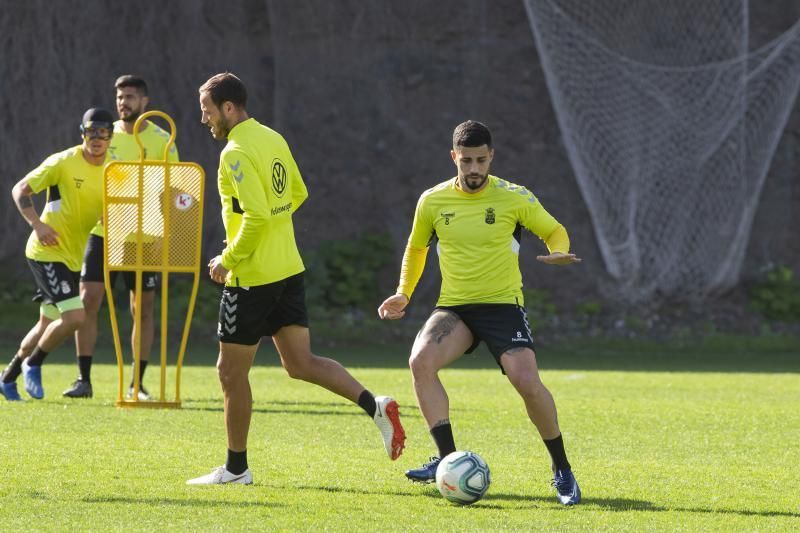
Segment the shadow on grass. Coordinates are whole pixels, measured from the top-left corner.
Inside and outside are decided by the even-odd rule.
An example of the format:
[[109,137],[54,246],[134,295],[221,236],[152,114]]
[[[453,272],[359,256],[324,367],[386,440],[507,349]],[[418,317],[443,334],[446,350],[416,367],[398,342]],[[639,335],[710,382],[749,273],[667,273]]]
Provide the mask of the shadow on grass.
[[[271,400],[258,400],[254,405],[252,411],[256,413],[275,414],[301,414],[324,415],[346,415],[365,416],[366,413],[357,406],[347,401],[335,402],[295,401]],[[182,410],[196,411],[223,412],[223,401],[220,395],[220,398],[184,399],[182,405]],[[409,405],[402,409],[402,418],[422,418],[419,412],[414,405]],[[450,407],[450,412],[474,412],[479,411],[494,412],[490,409],[485,409]],[[266,407],[254,407],[261,404],[283,406],[289,406],[306,407],[306,409],[274,409]],[[314,407],[339,407],[343,410],[309,410]],[[220,406],[199,406],[187,405],[187,402],[208,403]]]
[[82,503],[99,504],[142,504],[155,507],[167,505],[168,506],[191,507],[199,506],[206,507],[221,507],[230,508],[231,506],[238,507],[269,507],[273,508],[284,507],[284,505],[277,503],[261,501],[240,501],[206,500],[193,498],[181,499],[177,498],[139,497],[93,497],[80,499]]
[[[297,409],[274,409],[266,407],[253,407],[251,412],[259,414],[295,414],[306,415],[327,416],[334,415],[357,416],[361,417],[365,416],[363,411],[359,410],[348,411],[342,410],[319,410]],[[224,411],[223,407],[204,407],[182,406],[182,410],[189,411],[220,412]],[[271,404],[272,402],[266,402]]]
[[[722,509],[695,507],[667,507],[656,505],[649,501],[621,498],[598,498],[584,497],[579,505],[569,508],[592,510],[598,508],[618,512],[640,511],[645,512],[676,512],[718,514],[731,514],[743,516],[778,517],[799,518],[800,513],[788,511],[760,511],[729,509]],[[442,499],[434,485],[429,484],[430,489],[423,492],[375,491],[354,488],[304,485],[287,487],[281,486],[275,488],[281,488],[316,491],[332,493],[347,493],[379,496],[422,497],[438,500]],[[548,497],[506,493],[494,493],[490,492],[474,507],[502,509],[502,505],[491,503],[500,501],[521,502],[529,502],[559,508],[565,507],[555,500],[555,496]],[[427,485],[415,485],[415,487],[424,489]]]
[[[722,514],[732,514],[744,516],[758,516],[767,517],[780,516],[796,518],[800,517],[800,513],[796,513],[788,511],[760,511],[729,509],[722,509],[695,507],[667,507],[656,505],[649,501],[621,498],[601,498],[583,497],[579,505],[581,509],[598,507],[604,510],[623,512],[637,511],[648,512],[676,512]],[[560,506],[553,497],[529,496],[501,493],[488,493],[482,501],[502,500],[513,501],[537,501]]]

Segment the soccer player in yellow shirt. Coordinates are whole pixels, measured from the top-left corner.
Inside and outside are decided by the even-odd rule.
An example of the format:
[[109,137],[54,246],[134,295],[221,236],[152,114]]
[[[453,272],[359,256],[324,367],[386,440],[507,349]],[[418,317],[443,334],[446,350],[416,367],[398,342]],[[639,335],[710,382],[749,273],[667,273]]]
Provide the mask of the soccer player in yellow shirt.
[[187,481],[191,486],[232,483],[251,484],[253,479],[247,462],[247,439],[252,411],[252,396],[248,375],[262,336],[271,336],[283,366],[291,377],[319,385],[359,405],[373,420],[380,430],[386,452],[392,460],[399,458],[404,446],[405,434],[400,422],[397,402],[387,396],[376,397],[362,385],[337,361],[312,354],[305,301],[304,266],[295,241],[292,216],[309,195],[287,143],[281,135],[249,117],[246,109],[247,91],[242,81],[230,72],[212,76],[199,90],[201,121],[208,126],[214,139],[228,141],[219,158],[218,181],[226,239],[226,248],[209,262],[209,274],[213,281],[225,284],[221,297],[218,330],[220,352],[217,367],[224,398],[224,409],[228,446],[227,462],[206,475]]
[[438,449],[438,455],[420,468],[407,471],[406,476],[413,481],[433,482],[440,459],[456,450],[449,414],[448,396],[438,376],[439,370],[485,342],[503,372],[523,399],[530,419],[536,427],[551,455],[558,500],[567,506],[580,502],[580,491],[566,456],[552,396],[540,379],[533,347],[533,340],[524,306],[518,254],[522,227],[526,228],[545,241],[550,254],[536,257],[545,264],[564,265],[580,261],[569,249],[569,239],[565,228],[552,217],[529,190],[488,173],[494,154],[490,130],[479,122],[467,121],[454,128],[452,155],[458,175],[424,192],[418,201],[411,233],[402,263],[398,291],[379,306],[380,319],[398,319],[403,317],[414,289],[422,273],[429,246],[435,242],[442,276],[442,284],[439,301],[414,342],[409,363],[418,404]]
[[[84,262],[81,274],[81,294],[86,315],[83,324],[75,334],[76,353],[79,370],[78,379],[62,394],[66,397],[81,398],[91,398],[93,394],[91,379],[91,367],[97,339],[98,314],[105,295],[103,251],[104,227],[99,221],[91,232],[84,256]],[[133,128],[137,119],[146,110],[149,100],[147,82],[139,76],[123,75],[115,81],[117,111],[119,118],[114,124],[114,133],[109,149],[110,160],[139,161],[140,149],[135,139]],[[155,295],[161,281],[155,272],[145,272],[142,277],[141,333],[133,325],[131,335],[131,349],[133,354],[135,338],[141,334],[140,352],[141,356],[139,400],[150,400],[150,395],[142,384],[153,344]],[[145,159],[162,160],[170,134],[151,121],[145,121],[139,132],[139,139],[143,144]],[[131,317],[135,317],[135,272],[124,272],[123,278],[130,295],[129,300]],[[168,154],[168,161],[179,161],[177,149],[173,143]],[[132,374],[127,396],[132,397],[134,376]],[[115,283],[118,272],[111,272],[111,285]]]
[[[79,328],[85,316],[79,290],[79,273],[84,249],[91,229],[101,215],[103,170],[107,157],[107,150],[113,134],[113,117],[105,109],[91,108],[84,114],[81,124],[83,143],[51,156],[17,183],[12,190],[12,196],[22,216],[33,228],[26,247],[26,256],[37,286],[37,295],[41,300],[39,320],[23,339],[15,356],[0,376],[0,391],[8,401],[22,400],[16,388],[16,378],[23,372],[26,392],[32,397],[40,400],[44,395],[41,376],[41,366],[46,356]],[[36,212],[31,195],[47,190],[46,203],[41,217]]]

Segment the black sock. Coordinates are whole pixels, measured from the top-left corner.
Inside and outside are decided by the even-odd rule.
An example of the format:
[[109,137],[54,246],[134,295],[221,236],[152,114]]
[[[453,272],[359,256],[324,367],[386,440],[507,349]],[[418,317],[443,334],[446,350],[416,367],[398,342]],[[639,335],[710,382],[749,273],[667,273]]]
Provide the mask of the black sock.
[[[140,390],[143,383],[144,374],[148,364],[148,360],[141,360],[140,363],[139,382],[140,386]],[[134,382],[135,362],[133,366],[132,377],[130,387],[134,387]]]
[[79,369],[79,379],[84,382],[89,383],[91,382],[90,374],[91,376],[92,356],[90,355],[80,355],[77,357]]
[[543,440],[551,456],[554,465],[556,469],[561,470],[565,469],[569,470],[571,467],[567,459],[562,436],[561,434],[557,437],[550,440]]
[[38,346],[36,346],[30,356],[28,358],[26,363],[30,366],[40,366],[43,364],[44,360],[49,353],[44,351]]
[[243,473],[248,469],[247,456],[247,451],[237,452],[228,449],[228,455],[226,465],[226,469],[231,473],[235,475],[239,475]]
[[437,446],[440,459],[457,450],[456,449],[451,424],[449,422],[436,426],[429,430]]
[[19,354],[16,354],[9,364],[7,366],[0,375],[3,383],[9,383],[14,382],[21,373],[21,367],[23,359]]
[[374,395],[369,391],[365,389],[360,395],[357,402],[360,407],[371,417],[374,417],[376,410],[376,405]]

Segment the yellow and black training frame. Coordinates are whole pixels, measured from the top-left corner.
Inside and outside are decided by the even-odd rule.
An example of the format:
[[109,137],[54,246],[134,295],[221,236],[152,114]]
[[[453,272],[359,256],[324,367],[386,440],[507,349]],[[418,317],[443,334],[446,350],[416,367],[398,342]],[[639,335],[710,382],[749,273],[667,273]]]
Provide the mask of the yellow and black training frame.
[[[138,161],[111,161],[104,170],[103,221],[105,228],[104,251],[104,278],[119,374],[118,392],[116,406],[121,407],[180,408],[181,372],[199,284],[204,193],[204,171],[197,163],[170,161],[168,157],[176,136],[175,123],[170,116],[160,111],[148,111],[138,118],[134,126],[134,135],[140,154]],[[128,400],[123,396],[125,366],[110,276],[114,272],[134,272],[136,281],[134,294],[136,331],[141,332],[142,277],[144,272],[156,272],[161,275],[160,344],[160,392],[154,401],[139,401],[141,353],[141,339],[139,334],[134,340],[133,392]],[[175,361],[175,397],[167,399],[167,361],[169,274],[193,274],[193,280],[178,353]],[[146,159],[144,147],[139,135],[142,124],[150,117],[159,117],[168,123],[171,131],[161,159]]]

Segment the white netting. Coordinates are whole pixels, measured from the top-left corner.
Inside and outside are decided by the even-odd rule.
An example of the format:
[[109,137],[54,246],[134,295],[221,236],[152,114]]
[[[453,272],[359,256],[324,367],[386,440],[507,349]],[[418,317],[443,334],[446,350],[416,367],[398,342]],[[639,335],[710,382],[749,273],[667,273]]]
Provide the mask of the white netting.
[[800,83],[800,22],[759,50],[750,50],[747,0],[524,0],[570,160],[591,214],[599,244],[608,272],[618,281],[621,298],[632,302],[655,297],[699,298],[737,283],[762,185]]

